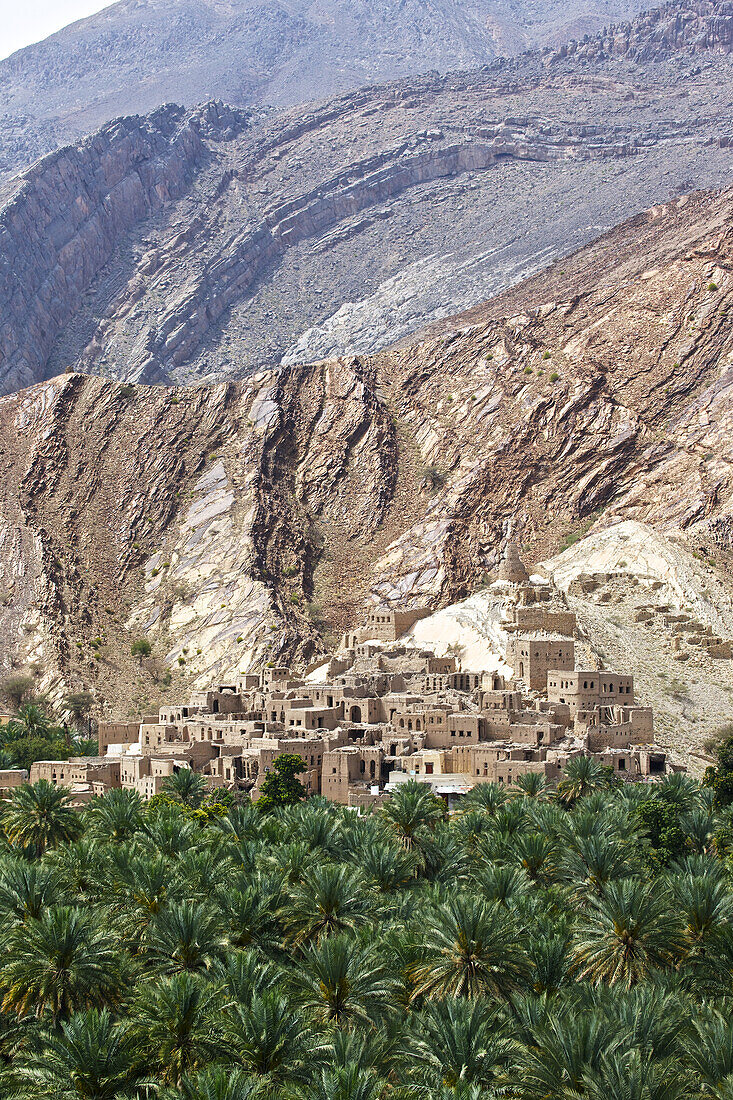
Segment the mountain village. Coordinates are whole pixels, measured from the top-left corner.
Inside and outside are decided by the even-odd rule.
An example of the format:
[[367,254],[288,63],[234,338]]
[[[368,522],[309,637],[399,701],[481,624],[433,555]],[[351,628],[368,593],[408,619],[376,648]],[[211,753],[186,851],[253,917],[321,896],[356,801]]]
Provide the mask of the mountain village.
[[256,801],[263,780],[281,754],[298,754],[306,765],[300,779],[309,794],[320,794],[342,805],[361,808],[382,804],[401,783],[414,779],[427,784],[452,807],[476,784],[489,781],[511,787],[522,774],[539,773],[551,787],[561,779],[567,762],[578,755],[591,755],[623,781],[650,781],[677,769],[655,745],[652,708],[636,704],[632,675],[600,668],[575,668],[575,620],[550,579],[528,573],[512,541],[492,587],[501,595],[507,644],[498,665],[502,671],[463,668],[455,655],[443,655],[402,638],[429,611],[372,608],[363,626],[346,634],[332,659],[300,678],[288,668],[272,666],[192,695],[187,705],[167,706],[138,722],[101,722],[99,730],[99,757],[34,762],[29,778],[70,788],[77,805],[116,787],[137,791],[146,800],[162,790],[167,778],[183,767],[205,775],[211,788],[245,791]]

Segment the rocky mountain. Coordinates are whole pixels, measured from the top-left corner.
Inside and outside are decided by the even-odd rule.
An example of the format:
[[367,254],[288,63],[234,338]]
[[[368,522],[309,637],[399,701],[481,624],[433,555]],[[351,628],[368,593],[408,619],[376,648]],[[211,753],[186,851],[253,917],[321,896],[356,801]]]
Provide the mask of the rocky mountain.
[[191,107],[214,98],[239,106],[258,103],[281,106],[322,99],[356,87],[433,70],[443,71],[477,67],[501,55],[514,55],[530,48],[580,39],[639,11],[641,0],[573,0],[562,5],[549,0],[290,0],[123,0],[0,62],[0,99],[3,125],[0,141],[0,171],[22,167],[59,144],[73,140],[118,116],[148,112],[169,101]]
[[247,376],[260,367],[377,350],[408,336],[425,324],[481,302],[647,206],[693,188],[719,186],[729,181],[733,135],[733,13],[728,2],[682,0],[580,48],[539,53],[468,74],[428,75],[349,93],[315,108],[264,114],[213,104],[194,109],[164,107],[148,116],[119,119],[92,136],[50,155],[3,188],[0,218],[0,393],[70,370],[145,383],[179,384]]
[[[89,684],[106,705],[145,708],[163,692],[209,681],[266,660],[314,659],[342,628],[358,619],[364,602],[441,606],[469,596],[492,574],[512,526],[529,562],[541,561],[612,526],[630,522],[655,532],[694,565],[698,597],[685,609],[696,636],[712,632],[724,640],[731,621],[733,454],[733,190],[681,197],[638,216],[551,269],[405,347],[305,366],[285,365],[214,386],[163,389],[70,373],[0,400],[0,656],[3,668],[35,666],[44,683]],[[615,559],[601,558],[589,571],[650,575],[649,555],[614,545]],[[154,663],[140,668],[130,655],[130,641],[144,635],[154,644]],[[705,673],[719,700],[731,675],[725,660]],[[592,614],[625,620],[612,595],[592,606]],[[666,570],[665,613],[679,612],[682,601]],[[556,572],[571,598],[582,568]],[[680,718],[688,738],[700,737],[689,714]]]

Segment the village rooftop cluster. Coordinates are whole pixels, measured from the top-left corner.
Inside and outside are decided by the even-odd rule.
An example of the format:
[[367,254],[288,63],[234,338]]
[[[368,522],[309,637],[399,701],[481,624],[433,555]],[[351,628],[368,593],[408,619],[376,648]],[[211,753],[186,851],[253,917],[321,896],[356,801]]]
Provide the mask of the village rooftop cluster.
[[316,672],[298,679],[287,667],[272,667],[192,695],[188,705],[168,706],[139,722],[101,722],[98,757],[35,762],[30,777],[69,787],[79,804],[114,787],[137,790],[146,800],[160,791],[170,774],[187,767],[206,776],[211,787],[243,791],[256,801],[262,782],[281,754],[299,754],[307,767],[300,778],[307,791],[348,806],[363,807],[382,803],[400,784],[412,779],[426,783],[451,806],[476,784],[490,782],[512,786],[522,774],[539,773],[552,786],[561,780],[568,761],[579,755],[591,755],[625,781],[651,780],[671,770],[664,752],[654,747],[652,708],[636,705],[632,675],[594,668],[575,668],[575,614],[565,606],[551,580],[530,576],[511,542],[494,587],[502,593],[506,649],[501,667],[513,674],[461,668],[457,658],[401,639],[428,611],[371,608],[362,627],[345,635],[338,652]]

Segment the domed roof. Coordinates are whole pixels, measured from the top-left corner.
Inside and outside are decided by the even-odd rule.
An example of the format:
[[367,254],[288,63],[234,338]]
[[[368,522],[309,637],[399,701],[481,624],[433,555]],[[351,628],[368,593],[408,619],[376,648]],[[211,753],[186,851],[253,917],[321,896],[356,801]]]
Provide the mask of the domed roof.
[[501,580],[517,584],[525,584],[529,582],[529,574],[521,559],[516,544],[513,540],[509,540],[506,547],[505,556],[499,568],[498,577]]

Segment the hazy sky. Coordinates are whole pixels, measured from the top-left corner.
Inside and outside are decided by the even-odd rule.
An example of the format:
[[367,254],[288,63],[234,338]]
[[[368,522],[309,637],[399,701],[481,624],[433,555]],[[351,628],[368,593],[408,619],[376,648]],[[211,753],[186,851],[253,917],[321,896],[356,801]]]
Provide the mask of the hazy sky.
[[44,38],[71,22],[94,13],[109,5],[113,0],[0,0],[0,58],[7,56],[18,49]]

